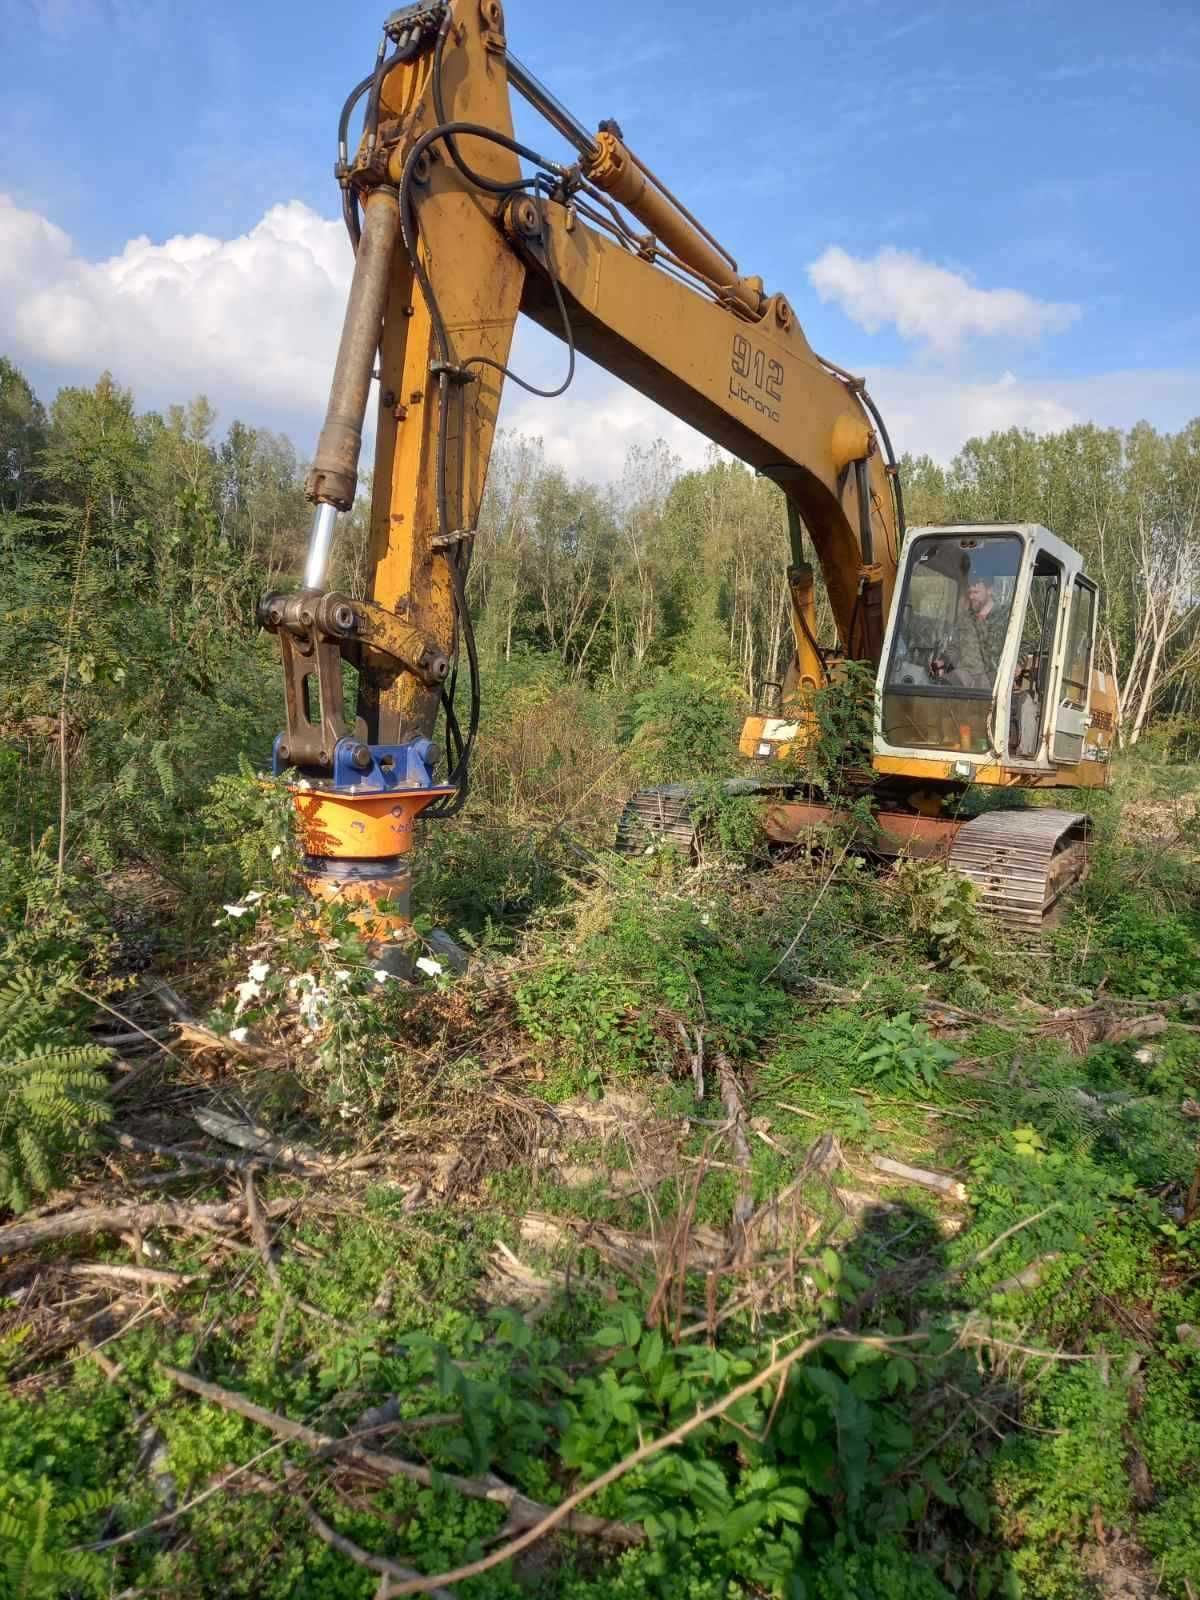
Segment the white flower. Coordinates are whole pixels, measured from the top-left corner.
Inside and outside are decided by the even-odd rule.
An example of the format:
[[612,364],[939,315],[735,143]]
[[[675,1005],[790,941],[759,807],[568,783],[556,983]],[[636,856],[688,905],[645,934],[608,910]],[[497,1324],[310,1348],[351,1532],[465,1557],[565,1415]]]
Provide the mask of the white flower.
[[270,851],[270,859],[273,861],[279,860],[282,855],[284,847],[280,844],[276,844]]
[[234,903],[224,905],[223,910],[228,916],[236,918],[248,914],[248,906]]
[[247,979],[235,986],[235,992],[238,997],[234,1015],[240,1015],[247,1005],[262,997],[262,984],[251,979]]
[[352,975],[350,969],[336,969],[332,975],[334,981],[340,985],[343,985],[351,981]]
[[421,971],[432,977],[439,976],[444,970],[440,962],[430,957],[424,956],[417,958],[415,965]]
[[373,976],[376,983],[382,985],[386,983],[394,976],[385,969],[380,968],[374,970]]
[[259,960],[251,963],[248,969],[248,976],[250,980],[261,983],[267,976],[270,970],[269,962]]
[[252,890],[247,892],[244,898],[249,906],[264,898],[264,891]]
[[321,1021],[322,1015],[329,1002],[329,991],[319,986],[315,985],[303,994],[300,1004],[300,1013],[301,1021],[309,1031],[314,1031]]
[[245,1027],[237,1027],[230,1030],[228,1037],[235,1042],[241,1044],[246,1043],[248,1036],[248,1029]]

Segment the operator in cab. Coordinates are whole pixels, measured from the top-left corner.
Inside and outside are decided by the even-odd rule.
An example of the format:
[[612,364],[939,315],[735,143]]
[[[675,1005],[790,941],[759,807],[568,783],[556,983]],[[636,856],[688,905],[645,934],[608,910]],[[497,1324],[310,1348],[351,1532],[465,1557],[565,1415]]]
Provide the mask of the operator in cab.
[[991,691],[994,684],[1008,626],[1008,608],[998,602],[992,583],[985,577],[974,575],[968,583],[960,605],[953,650],[940,652],[930,663],[931,676],[956,686]]

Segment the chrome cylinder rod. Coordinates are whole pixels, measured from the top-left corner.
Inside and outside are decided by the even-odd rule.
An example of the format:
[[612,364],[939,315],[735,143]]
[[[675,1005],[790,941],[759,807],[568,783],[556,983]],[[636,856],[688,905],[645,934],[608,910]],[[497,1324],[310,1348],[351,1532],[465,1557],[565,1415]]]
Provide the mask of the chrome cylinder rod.
[[509,52],[506,57],[509,84],[532,106],[585,158],[594,157],[598,151],[594,138],[539,80]]
[[331,504],[321,503],[315,506],[304,576],[304,587],[311,589],[320,589],[324,587],[337,517],[337,508]]

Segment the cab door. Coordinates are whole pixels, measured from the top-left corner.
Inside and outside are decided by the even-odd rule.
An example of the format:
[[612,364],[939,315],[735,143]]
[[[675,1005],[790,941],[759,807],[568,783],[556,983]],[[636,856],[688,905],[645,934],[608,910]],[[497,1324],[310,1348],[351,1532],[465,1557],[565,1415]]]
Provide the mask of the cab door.
[[1089,717],[1089,695],[1097,609],[1097,590],[1088,579],[1077,575],[1072,584],[1054,727],[1051,754],[1057,764],[1072,765],[1082,760]]

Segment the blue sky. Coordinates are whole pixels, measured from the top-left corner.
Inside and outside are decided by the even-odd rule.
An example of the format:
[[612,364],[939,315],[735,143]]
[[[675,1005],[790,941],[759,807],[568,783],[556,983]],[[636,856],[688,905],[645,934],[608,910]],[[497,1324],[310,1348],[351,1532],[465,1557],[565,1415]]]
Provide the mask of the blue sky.
[[[509,46],[588,124],[616,115],[628,139],[754,272],[789,295],[817,349],[869,375],[900,417],[900,447],[946,454],[967,422],[1016,421],[1040,428],[1079,418],[1176,426],[1200,410],[1199,223],[1195,195],[1200,159],[1200,6],[1168,0],[985,0],[927,4],[842,0],[751,8],[625,0],[589,7],[507,0]],[[207,388],[223,413],[284,424],[306,450],[315,376],[287,346],[288,334],[331,352],[344,267],[333,234],[306,219],[338,214],[331,169],[336,112],[346,91],[371,65],[384,5],[214,0],[202,7],[149,0],[0,0],[5,93],[0,105],[0,192],[10,197],[7,275],[0,227],[0,338],[45,390],[111,365],[150,404]],[[510,407],[509,422],[552,434],[558,454],[588,453],[589,413],[652,423],[592,370],[564,411]],[[922,300],[964,294],[962,332],[933,338]],[[44,328],[60,281],[76,308],[70,334]],[[1036,309],[1014,319],[970,291],[1014,291]],[[552,371],[559,353],[538,334],[520,345],[534,369]],[[174,313],[153,299],[163,263],[181,278]],[[136,274],[99,265],[118,259],[141,234],[151,242]],[[254,233],[272,207],[300,202],[267,243]],[[197,246],[158,247],[199,234],[221,245],[207,269]],[[272,376],[258,386],[237,355],[248,344]],[[287,252],[313,257],[311,283]],[[527,122],[548,154],[562,148]],[[922,266],[942,269],[949,279],[923,279]],[[178,324],[196,322],[189,348]],[[686,457],[691,445],[663,424]]]

